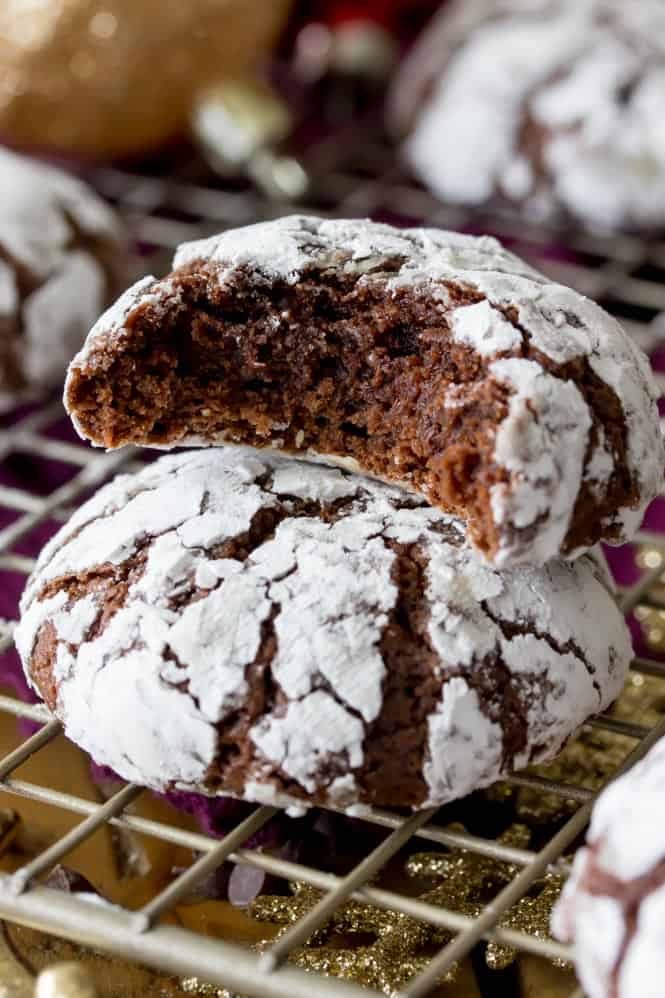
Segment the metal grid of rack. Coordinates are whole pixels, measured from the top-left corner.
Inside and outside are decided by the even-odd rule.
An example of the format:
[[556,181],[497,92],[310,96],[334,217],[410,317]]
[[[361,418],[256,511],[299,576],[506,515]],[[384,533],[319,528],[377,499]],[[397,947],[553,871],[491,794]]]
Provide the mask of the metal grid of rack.
[[[288,953],[306,940],[345,900],[356,899],[401,912],[451,931],[451,940],[401,992],[407,998],[426,995],[449,968],[481,940],[490,939],[545,958],[571,958],[568,947],[497,925],[503,916],[547,870],[566,871],[563,855],[588,822],[594,795],[587,789],[528,775],[515,775],[514,784],[539,788],[579,805],[573,815],[539,851],[520,849],[436,824],[434,812],[421,812],[407,818],[379,809],[365,819],[387,831],[385,839],[344,877],[243,847],[244,842],[275,815],[275,808],[258,807],[221,840],[135,815],[131,806],[144,790],[127,784],[103,805],[16,778],[15,771],[59,735],[61,727],[44,708],[0,695],[0,711],[40,723],[38,731],[0,761],[0,790],[78,814],[83,820],[68,833],[13,874],[0,875],[0,917],[41,929],[180,975],[193,975],[239,992],[270,998],[311,998],[312,976],[288,964]],[[357,131],[317,143],[301,161],[315,182],[304,205],[288,206],[269,200],[252,188],[222,189],[202,183],[187,165],[164,177],[98,169],[89,179],[119,208],[146,259],[143,268],[162,272],[175,245],[224,228],[296,210],[426,223],[465,230],[493,232],[554,277],[575,286],[619,315],[642,345],[651,346],[648,320],[665,305],[665,243],[556,232],[506,216],[464,212],[442,206],[401,174],[380,139],[359,141]],[[211,939],[158,921],[195,883],[228,860],[240,861],[282,878],[304,882],[324,891],[321,901],[260,955],[231,943]],[[45,496],[19,488],[0,487],[0,509],[11,513],[11,522],[0,531],[0,572],[28,574],[33,560],[15,550],[22,538],[47,521],[57,525],[87,493],[121,469],[128,470],[137,465],[137,452],[95,453],[84,445],[61,440],[49,432],[62,417],[60,402],[50,402],[8,421],[0,434],[0,462],[17,450],[39,460],[54,460],[69,466],[69,477]],[[106,823],[194,850],[201,858],[137,912],[95,905],[39,885],[40,876]],[[373,885],[374,877],[411,837],[515,864],[520,871],[476,919]],[[624,613],[646,602],[665,565],[665,536],[646,530],[636,540],[664,552],[634,585],[619,592]],[[632,739],[635,747],[622,766],[632,766],[665,731],[665,719],[652,729],[604,715],[591,723]],[[320,998],[363,994],[359,987],[334,978],[319,977],[315,989]],[[665,663],[636,657],[633,670],[665,678]],[[0,623],[0,654],[12,646],[12,621]]]

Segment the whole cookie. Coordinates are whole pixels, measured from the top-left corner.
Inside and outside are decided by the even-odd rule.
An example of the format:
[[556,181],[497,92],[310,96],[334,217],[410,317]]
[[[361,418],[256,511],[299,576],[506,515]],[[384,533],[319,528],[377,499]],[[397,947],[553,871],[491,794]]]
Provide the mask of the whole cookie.
[[620,691],[631,654],[629,634],[611,595],[605,568],[592,556],[499,574],[473,554],[459,522],[400,490],[342,471],[247,449],[225,448],[166,456],[137,475],[119,477],[83,506],[44,550],[25,592],[16,640],[29,679],[64,724],[69,737],[126,778],[154,788],[183,788],[284,804],[425,806],[441,804],[490,783],[513,768],[551,756],[588,716],[605,708]]
[[450,203],[480,204],[497,197],[523,206],[536,217],[563,213],[599,227],[653,228],[665,225],[665,9],[661,0],[555,0],[455,0],[435,17],[403,66],[394,84],[388,115],[393,131],[405,137],[403,153],[415,172],[437,194]]
[[665,740],[660,740],[643,760],[605,790],[595,804],[586,846],[577,852],[573,871],[553,916],[553,931],[559,938],[575,942],[577,972],[589,998],[662,998],[665,973]]
[[213,444],[222,441],[283,449],[390,480],[425,496],[431,504],[467,519],[474,543],[494,564],[541,563],[561,553],[571,556],[603,539],[617,544],[632,536],[662,480],[663,456],[653,380],[646,359],[614,319],[579,294],[545,279],[490,238],[477,238],[431,229],[399,229],[366,221],[332,221],[296,216],[235,230],[178,249],[172,274],[160,281],[148,277],[129,290],[95,326],[69,370],[64,401],[79,432],[101,446],[116,447],[131,442],[167,447],[182,443]]
[[120,227],[110,209],[86,185],[61,171],[0,149],[0,191],[4,192],[0,204],[0,401],[24,389],[42,388],[62,381],[71,357],[81,345],[90,327],[120,287],[123,244]]

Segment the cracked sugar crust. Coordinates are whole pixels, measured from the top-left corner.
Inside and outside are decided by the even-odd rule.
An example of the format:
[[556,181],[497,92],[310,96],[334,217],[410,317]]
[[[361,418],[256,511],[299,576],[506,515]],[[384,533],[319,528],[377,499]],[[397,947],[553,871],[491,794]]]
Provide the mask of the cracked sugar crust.
[[489,238],[477,238],[428,229],[401,230],[367,221],[331,221],[297,216],[232,231],[177,250],[174,273],[162,281],[147,277],[128,291],[96,325],[69,370],[65,402],[79,433],[108,448],[134,442],[162,447],[227,442],[282,449],[393,481],[468,522],[473,543],[495,564],[540,563],[561,553],[571,557],[602,539],[618,544],[632,536],[661,481],[663,460],[654,386],[647,360],[614,319],[579,294],[547,280]]
[[665,222],[665,137],[661,123],[665,116],[665,10],[660,0],[500,0],[488,6],[483,0],[456,0],[435,16],[406,60],[394,84],[387,115],[393,131],[405,137],[402,153],[413,169],[434,192],[449,202],[480,204],[496,197],[522,206],[535,218],[564,213],[601,228],[661,228]]
[[274,452],[225,447],[167,455],[135,476],[121,476],[87,501],[44,549],[24,594],[16,640],[29,680],[62,722],[70,738],[125,778],[155,788],[181,788],[282,804],[374,805],[420,807],[446,802],[490,783],[514,768],[552,756],[587,717],[605,708],[620,692],[631,655],[629,635],[611,594],[606,568],[596,555],[498,573],[472,552],[461,523],[406,492],[339,469],[296,461]]
[[92,323],[120,288],[123,241],[119,225],[110,209],[86,185],[61,171],[0,149],[0,190],[5,191],[0,208],[0,403],[27,389],[40,389],[62,381],[72,355],[79,349]]
[[644,759],[604,790],[594,806],[586,846],[577,852],[572,873],[553,916],[553,931],[560,939],[575,943],[576,968],[586,993],[592,998],[658,998],[662,995],[665,955],[665,741],[660,740]]

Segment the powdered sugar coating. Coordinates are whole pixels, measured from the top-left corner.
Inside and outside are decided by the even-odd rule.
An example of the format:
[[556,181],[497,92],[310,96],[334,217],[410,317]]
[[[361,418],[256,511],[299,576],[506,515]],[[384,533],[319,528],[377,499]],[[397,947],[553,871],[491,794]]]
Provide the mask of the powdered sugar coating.
[[6,344],[0,356],[0,393],[28,386],[46,386],[62,378],[69,360],[108,301],[108,274],[96,251],[97,244],[107,243],[108,253],[120,253],[121,237],[119,226],[111,210],[82,182],[58,170],[0,149],[0,190],[6,193],[0,208],[0,319],[7,321]]
[[404,145],[404,154],[414,169],[434,191],[448,201],[477,204],[499,194],[524,204],[535,216],[563,209],[599,227],[660,226],[665,222],[665,136],[660,125],[665,115],[665,13],[661,0],[500,0],[488,6],[483,0],[458,0],[441,11],[412,51],[395,83],[389,115],[397,132],[411,131]]
[[[551,550],[559,550],[563,547],[577,493],[577,483],[584,478],[584,463],[591,420],[588,406],[573,381],[563,382],[545,372],[540,365],[530,360],[512,358],[494,361],[490,370],[496,379],[513,387],[508,416],[499,427],[496,437],[495,456],[511,473],[511,483],[492,486],[492,507],[495,522],[500,525],[508,523],[519,529],[534,527],[543,516],[548,516],[550,527],[546,534],[536,534],[533,541],[533,562],[545,561]],[[559,445],[554,452],[549,443],[556,435]],[[543,481],[552,483],[550,489],[542,489]]]
[[[548,373],[543,365],[585,364],[618,397],[626,427],[626,462],[638,499],[598,516],[601,535],[616,543],[630,539],[661,483],[664,454],[658,424],[655,387],[647,359],[612,317],[580,294],[546,279],[489,237],[479,238],[431,229],[398,229],[369,221],[321,219],[295,216],[225,232],[205,241],[184,245],[175,253],[175,268],[201,263],[219,267],[219,283],[231,286],[239,273],[249,271],[257,284],[279,280],[294,284],[311,271],[354,273],[360,283],[382,282],[387,297],[407,288],[438,302],[451,327],[453,341],[478,354],[484,373],[476,388],[498,381],[514,393],[508,418],[496,428],[495,463],[506,472],[507,483],[496,489],[492,506],[499,540],[492,561],[501,566],[522,562],[541,562],[560,553],[571,523],[577,499],[587,486],[599,502],[611,491],[618,458],[610,449],[592,401],[582,397],[569,373]],[[156,318],[185,308],[176,281],[147,278],[132,289],[96,324],[71,366],[64,398],[77,430],[85,432],[70,393],[74,379],[91,373],[115,351],[121,352],[137,309],[150,305]],[[183,435],[172,443],[201,445],[227,441],[226,433],[207,438]],[[451,386],[443,406],[462,404],[468,385]],[[482,300],[457,306],[452,292],[471,288]],[[394,477],[404,488],[412,485],[395,468]],[[341,463],[347,456],[327,454],[325,460]],[[531,362],[523,358],[526,349],[539,351]]]
[[[44,691],[55,680],[54,708],[72,739],[123,776],[152,787],[175,786],[293,804],[317,802],[344,808],[366,803],[440,804],[491,782],[512,767],[550,756],[589,715],[603,709],[619,693],[630,657],[629,634],[607,588],[607,576],[594,555],[500,573],[473,554],[460,523],[400,490],[339,470],[244,448],[220,448],[164,457],[135,476],[122,476],[96,494],[45,547],[24,594],[16,641],[29,678]],[[374,783],[379,747],[384,752],[382,778],[401,788],[388,801]],[[399,659],[410,691],[401,693],[391,672]],[[229,738],[243,758],[229,762]],[[420,579],[414,592],[404,579]]]
[[594,806],[586,847],[577,852],[572,873],[553,916],[553,930],[559,938],[575,942],[577,970],[589,998],[605,998],[609,994],[622,998],[655,998],[662,993],[665,945],[665,740],[660,740],[644,759],[604,791]]

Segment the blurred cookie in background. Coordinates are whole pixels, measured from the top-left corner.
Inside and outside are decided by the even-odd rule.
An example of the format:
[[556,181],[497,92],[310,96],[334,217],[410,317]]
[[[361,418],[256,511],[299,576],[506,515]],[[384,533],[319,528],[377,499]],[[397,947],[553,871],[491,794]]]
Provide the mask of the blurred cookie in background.
[[460,204],[511,203],[535,219],[572,218],[596,229],[656,229],[665,227],[665,6],[658,0],[502,0],[489,5],[482,0],[458,0],[445,6],[426,27],[394,80],[388,103],[388,126],[401,140],[403,157],[417,176],[442,200]]
[[0,405],[6,405],[20,393],[47,388],[62,381],[68,362],[84,340],[89,327],[119,289],[125,275],[127,255],[121,227],[111,209],[87,186],[64,172],[0,149],[0,189],[5,195],[0,203]]

